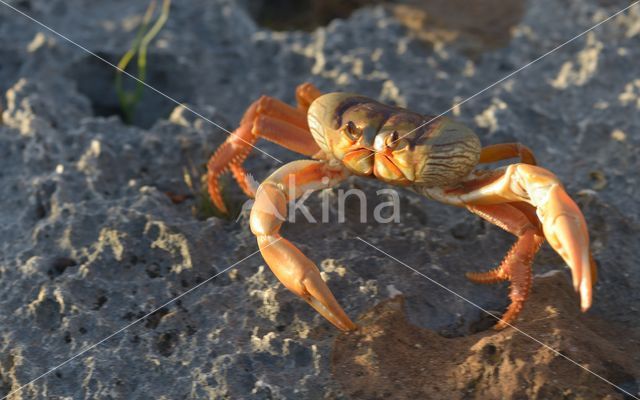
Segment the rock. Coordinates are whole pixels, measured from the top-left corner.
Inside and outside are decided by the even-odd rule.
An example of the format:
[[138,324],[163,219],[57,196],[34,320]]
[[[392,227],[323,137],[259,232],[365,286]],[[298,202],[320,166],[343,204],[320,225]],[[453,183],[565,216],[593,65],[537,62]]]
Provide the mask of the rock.
[[[485,314],[355,239],[362,237],[486,309],[500,311],[508,304],[506,286],[480,287],[465,280],[463,272],[489,269],[501,260],[514,238],[458,209],[433,203],[402,190],[400,223],[360,222],[357,201],[350,199],[346,221],[314,224],[300,220],[282,229],[321,269],[335,295],[351,317],[375,311],[363,329],[397,322],[372,344],[345,337],[279,283],[258,255],[246,218],[220,218],[201,213],[201,177],[208,157],[226,137],[251,101],[266,93],[292,103],[296,84],[309,80],[325,91],[353,91],[428,114],[439,114],[626,6],[626,2],[593,0],[570,4],[553,0],[527,2],[521,18],[510,14],[514,34],[486,47],[486,30],[476,39],[467,24],[474,16],[459,16],[465,27],[460,42],[428,43],[397,19],[393,10],[380,6],[364,7],[314,30],[274,32],[255,23],[245,2],[195,0],[174,3],[166,26],[149,48],[148,83],[221,126],[217,127],[188,114],[171,100],[145,88],[132,125],[124,125],[114,91],[114,69],[5,6],[0,4],[0,84],[2,117],[0,143],[0,396],[21,390],[11,398],[357,398],[357,376],[349,386],[334,371],[354,363],[352,345],[399,347],[388,338],[416,337],[428,362],[431,343],[455,342],[460,364],[442,384],[460,397],[536,395],[549,398],[561,393],[620,397],[613,387],[518,336],[488,331]],[[621,336],[640,327],[639,291],[640,195],[640,118],[638,108],[639,7],[635,7],[453,110],[452,115],[475,129],[484,144],[518,140],[532,148],[541,164],[557,173],[586,215],[600,272],[592,311],[582,317],[564,285],[566,273],[551,284],[537,278],[535,292],[547,298],[528,304],[518,326],[590,366],[630,392],[638,389],[637,354]],[[9,3],[111,62],[117,62],[132,42],[147,2],[30,0]],[[323,195],[336,207],[338,190],[359,187],[367,193],[367,216],[384,199],[375,193],[386,185],[353,178],[337,189],[312,196],[306,205],[318,217]],[[260,180],[280,164],[255,150],[245,167]],[[494,370],[533,380],[526,388],[491,386]],[[535,262],[536,273],[563,268],[563,261],[546,246]],[[271,143],[259,142],[259,148],[285,162],[301,158]],[[393,365],[398,376],[423,377],[405,353],[406,359]],[[229,178],[224,189],[237,211],[246,199]],[[404,311],[388,316],[390,292],[404,295]],[[386,394],[386,383],[369,374],[369,390]],[[537,356],[516,370],[506,355],[522,357]],[[406,388],[438,395],[427,381]],[[547,314],[542,304],[559,309],[558,317],[537,321]],[[340,346],[344,355],[340,365],[330,354]],[[552,382],[555,371],[575,380]],[[29,385],[36,378],[82,352],[75,358]],[[585,337],[574,335],[578,326],[585,329]],[[365,365],[387,368],[364,358]]]
[[582,369],[563,357],[574,360],[633,395],[638,388],[634,378],[640,374],[638,353],[629,354],[628,350],[640,345],[640,331],[592,316],[579,313],[574,293],[564,274],[557,272],[535,279],[533,293],[515,328],[508,328],[498,332],[490,330],[463,337],[445,338],[432,330],[419,328],[408,321],[405,312],[405,299],[401,296],[383,301],[359,319],[359,329],[352,333],[341,334],[334,343],[332,362],[332,374],[351,398],[427,398],[431,399],[548,398],[572,397],[583,398],[626,398],[624,391],[613,392],[609,384]]

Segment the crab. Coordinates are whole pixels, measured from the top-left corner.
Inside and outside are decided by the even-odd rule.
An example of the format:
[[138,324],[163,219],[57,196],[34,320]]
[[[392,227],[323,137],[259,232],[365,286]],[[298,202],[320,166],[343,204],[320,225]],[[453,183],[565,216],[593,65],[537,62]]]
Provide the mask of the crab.
[[[226,212],[219,185],[219,176],[230,169],[245,194],[255,198],[249,218],[251,230],[256,237],[260,251],[266,263],[284,286],[303,299],[337,328],[344,331],[355,330],[356,326],[343,310],[322,278],[317,266],[293,244],[279,233],[287,213],[287,204],[309,191],[333,187],[353,175],[377,179],[395,186],[400,186],[433,200],[463,208],[516,236],[515,243],[498,266],[486,272],[467,272],[466,277],[476,283],[510,282],[510,304],[495,326],[498,330],[510,326],[521,311],[532,286],[532,263],[545,238],[571,269],[574,288],[579,295],[582,312],[592,305],[592,287],[596,279],[596,265],[591,253],[586,221],[581,211],[552,172],[537,165],[532,151],[519,143],[494,144],[482,147],[479,139],[469,127],[444,116],[434,118],[396,107],[383,104],[361,95],[339,92],[323,94],[312,84],[306,82],[296,89],[297,108],[272,97],[263,96],[247,109],[238,127],[217,150],[208,162],[208,191],[213,202],[221,211]],[[279,168],[264,180],[255,192],[242,165],[259,137],[311,158],[291,162]],[[517,157],[520,162],[492,169],[477,169],[477,165],[496,162]]]

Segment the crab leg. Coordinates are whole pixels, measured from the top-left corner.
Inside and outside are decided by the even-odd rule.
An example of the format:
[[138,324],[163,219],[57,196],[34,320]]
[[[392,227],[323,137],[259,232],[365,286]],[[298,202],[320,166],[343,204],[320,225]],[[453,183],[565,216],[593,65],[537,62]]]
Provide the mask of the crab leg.
[[226,140],[217,150],[209,160],[207,166],[208,172],[207,176],[208,184],[208,189],[211,200],[218,209],[226,213],[227,210],[222,199],[218,181],[220,175],[230,169],[232,170],[236,179],[245,193],[250,192],[250,185],[242,168],[241,164],[250,152],[253,146],[256,142],[257,138],[252,132],[252,121],[255,115],[256,104],[254,103],[247,111],[239,127]]
[[487,221],[496,225],[518,237],[517,241],[508,253],[500,265],[494,269],[483,273],[471,272],[466,273],[467,278],[477,283],[487,284],[507,280],[511,281],[510,294],[511,303],[499,322],[493,327],[498,330],[507,327],[519,314],[529,295],[532,281],[532,272],[531,268],[534,257],[544,240],[542,233],[519,209],[510,204],[499,204],[495,205],[467,206],[469,210]]
[[309,130],[306,119],[306,110],[315,97],[320,92],[312,85],[307,83],[299,86],[296,92],[299,108],[292,107],[272,97],[263,96],[252,104],[245,113],[238,127],[216,151],[210,159],[207,165],[208,171],[208,186],[210,197],[217,208],[226,213],[227,211],[221,196],[218,180],[220,175],[230,170],[238,183],[247,196],[251,197],[255,195],[248,181],[246,173],[242,165],[259,138],[263,138],[276,143],[286,148],[304,155],[312,156],[320,150]]
[[312,84],[307,82],[299,85],[296,89],[296,99],[299,109],[303,111],[306,114],[310,105],[314,100],[323,94]]
[[580,293],[581,310],[585,311],[592,305],[592,289],[596,276],[596,267],[589,249],[589,238],[586,222],[579,208],[566,192],[556,176],[545,168],[524,164],[514,164],[490,173],[475,172],[470,175],[470,179],[462,184],[461,188],[446,189],[438,188],[417,189],[426,196],[446,203],[460,206],[496,204],[514,202],[526,202],[535,207],[538,218],[542,224],[544,235],[552,247],[564,260],[571,269],[574,287]]
[[537,163],[532,151],[527,147],[517,142],[515,143],[505,143],[490,145],[483,147],[480,154],[479,163],[491,163],[502,160],[516,157],[520,158],[521,162],[527,164],[536,165]]
[[357,328],[343,310],[322,278],[316,265],[289,241],[279,234],[280,228],[287,216],[287,204],[309,191],[323,189],[333,186],[347,177],[348,173],[344,168],[331,169],[326,161],[300,160],[289,163],[278,169],[261,184],[257,191],[254,204],[251,211],[250,222],[252,232],[256,235],[262,256],[276,276],[287,288],[305,300],[323,316],[338,328],[345,331]]

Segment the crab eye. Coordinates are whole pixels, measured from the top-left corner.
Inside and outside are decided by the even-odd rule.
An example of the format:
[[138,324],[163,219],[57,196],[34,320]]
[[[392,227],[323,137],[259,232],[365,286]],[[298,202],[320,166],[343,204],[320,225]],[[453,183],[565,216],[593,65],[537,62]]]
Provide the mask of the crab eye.
[[397,131],[395,129],[391,134],[386,137],[385,141],[385,145],[389,148],[394,148],[398,145],[398,141],[400,137]]
[[362,131],[358,129],[354,122],[350,121],[344,126],[343,130],[348,137],[352,140],[355,141],[362,135]]
[[389,149],[395,151],[399,151],[405,149],[409,143],[405,136],[405,135],[401,134],[394,130],[390,135],[386,136],[385,141],[385,146]]

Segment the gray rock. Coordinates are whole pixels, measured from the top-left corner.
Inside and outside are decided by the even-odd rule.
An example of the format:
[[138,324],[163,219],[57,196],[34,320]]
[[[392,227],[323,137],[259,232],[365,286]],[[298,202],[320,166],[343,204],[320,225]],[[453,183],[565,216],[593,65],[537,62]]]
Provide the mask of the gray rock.
[[[194,199],[175,205],[165,193],[192,193],[184,178],[185,170],[203,174],[205,161],[227,134],[150,90],[145,90],[132,127],[117,118],[112,68],[0,4],[0,89],[3,93],[0,132],[0,395],[5,395],[237,262],[243,262],[23,389],[15,398],[342,398],[341,388],[331,377],[331,349],[336,330],[279,283],[260,258],[246,220],[197,219],[193,214]],[[272,32],[255,25],[243,5],[228,0],[173,2],[171,17],[150,50],[148,83],[230,130],[249,103],[264,93],[292,102],[295,85],[309,80],[325,91],[353,91],[428,114],[440,113],[625,6],[626,2],[531,1],[508,46],[470,59],[451,46],[430,46],[418,40],[383,7],[364,8],[311,32]],[[517,140],[533,148],[541,164],[556,172],[586,214],[600,271],[592,314],[639,328],[640,270],[636,268],[640,241],[640,120],[639,7],[634,8],[461,106],[455,117],[475,128],[484,144]],[[354,318],[398,291],[403,293],[411,322],[451,336],[467,334],[483,323],[484,314],[355,239],[363,237],[488,310],[500,310],[507,305],[506,288],[474,286],[464,278],[464,271],[488,269],[498,263],[514,239],[461,210],[436,204],[404,191],[400,224],[359,223],[355,203],[345,224],[289,224],[282,231],[323,268],[330,287],[345,309]],[[11,4],[114,63],[129,47],[147,2],[31,0]],[[245,166],[261,180],[279,165],[255,150]],[[536,273],[565,268],[560,258],[546,245],[536,261]],[[352,179],[341,188],[363,187],[373,210],[383,183]],[[300,158],[273,144],[261,142],[258,147],[284,161]],[[311,209],[320,204],[319,194],[308,202]]]

